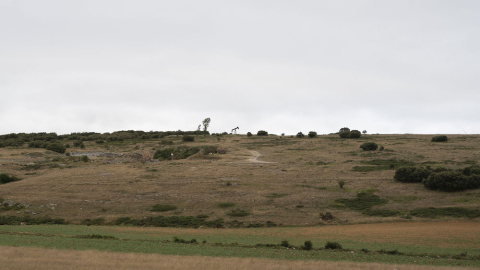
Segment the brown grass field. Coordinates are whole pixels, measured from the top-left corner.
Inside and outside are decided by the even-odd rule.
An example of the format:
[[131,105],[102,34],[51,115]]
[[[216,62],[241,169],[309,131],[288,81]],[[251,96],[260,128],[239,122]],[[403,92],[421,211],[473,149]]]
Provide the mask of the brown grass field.
[[[326,135],[311,139],[274,136],[265,137],[234,135],[228,135],[219,141],[213,136],[197,136],[195,143],[183,143],[180,136],[170,138],[175,145],[216,145],[227,150],[227,154],[197,155],[184,160],[158,161],[149,159],[155,150],[164,147],[159,141],[98,145],[93,142],[86,142],[86,149],[69,148],[70,152],[90,155],[91,161],[86,163],[42,149],[22,148],[0,148],[0,171],[18,176],[24,180],[0,186],[0,197],[28,205],[24,210],[4,214],[45,216],[65,218],[72,222],[101,217],[110,220],[124,216],[139,218],[152,215],[151,208],[156,204],[170,204],[176,206],[178,210],[162,213],[166,215],[207,215],[212,219],[239,220],[247,224],[254,221],[264,222],[269,221],[284,225],[307,226],[325,224],[318,215],[329,210],[337,219],[326,223],[343,224],[405,220],[400,217],[371,217],[349,209],[338,207],[334,200],[340,198],[352,198],[362,190],[376,190],[375,194],[390,201],[386,204],[375,208],[406,211],[420,207],[446,207],[453,206],[474,208],[480,206],[480,190],[448,193],[427,190],[420,184],[406,184],[393,181],[394,169],[360,172],[351,170],[356,166],[369,166],[362,163],[374,160],[403,160],[435,167],[463,168],[471,164],[478,164],[480,160],[480,135],[450,135],[449,143],[430,143],[431,135],[367,135],[357,140],[343,140],[334,135]],[[218,203],[233,202],[234,207],[248,211],[251,215],[244,217],[229,217],[226,213],[232,209],[219,208]],[[360,149],[359,145],[367,141],[373,141],[385,147],[384,151],[367,152]],[[95,152],[123,153],[123,157],[94,157]],[[38,170],[24,170],[33,164],[41,165]],[[131,158],[134,154],[145,157],[146,162],[141,162],[136,158]],[[338,181],[345,181],[344,189],[339,188]]]
[[345,262],[301,261],[277,260],[254,258],[227,258],[192,256],[170,256],[154,254],[122,253],[113,253],[93,251],[81,251],[59,250],[19,247],[1,247],[0,252],[0,269],[33,270],[59,270],[70,269],[74,270],[87,269],[117,270],[140,269],[166,269],[170,270],[191,269],[213,269],[224,270],[247,269],[283,270],[292,269],[306,269],[338,270],[347,269],[372,270],[448,270],[466,270],[479,268],[405,265]]

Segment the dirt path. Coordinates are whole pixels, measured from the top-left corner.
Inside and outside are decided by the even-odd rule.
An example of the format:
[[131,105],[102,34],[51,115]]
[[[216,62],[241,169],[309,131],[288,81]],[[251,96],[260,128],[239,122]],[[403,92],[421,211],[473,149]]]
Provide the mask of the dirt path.
[[268,164],[269,163],[275,163],[277,162],[273,162],[261,161],[257,159],[262,155],[257,151],[253,150],[250,150],[251,155],[252,155],[248,160],[249,162],[256,163]]

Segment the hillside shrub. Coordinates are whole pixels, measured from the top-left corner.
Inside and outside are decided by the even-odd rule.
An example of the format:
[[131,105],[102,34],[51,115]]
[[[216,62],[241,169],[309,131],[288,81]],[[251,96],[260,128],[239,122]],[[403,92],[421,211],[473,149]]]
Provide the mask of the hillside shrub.
[[257,132],[257,136],[268,136],[268,132],[263,130],[261,130]]
[[403,167],[396,170],[394,177],[395,181],[410,183],[422,183],[427,188],[431,190],[436,190],[448,192],[452,192],[480,188],[480,166],[476,165],[463,168],[465,169],[454,170],[441,167],[439,168],[433,169],[429,167],[425,168],[421,167]]
[[360,138],[361,136],[361,132],[357,130],[352,130],[351,132],[350,130],[349,138]]
[[376,143],[372,142],[365,142],[367,143],[363,143],[360,147],[362,150],[367,151],[374,151],[378,149],[378,145]]
[[311,250],[313,248],[313,244],[312,242],[308,240],[309,241],[305,241],[303,246],[302,249],[305,250]]
[[82,144],[84,149],[84,146],[83,141],[74,141],[73,143],[74,147],[76,147],[77,148],[82,146]]
[[400,214],[400,212],[395,210],[383,209],[367,209],[362,212],[362,214],[370,216],[376,216],[387,217],[396,216]]
[[328,241],[325,245],[325,249],[329,249],[336,250],[336,249],[341,250],[342,248],[341,244],[340,244],[337,242],[332,242]]
[[229,213],[226,214],[233,217],[243,217],[251,214],[247,211],[239,209],[234,209],[236,210],[233,210]]
[[197,228],[201,226],[219,228],[224,226],[224,223],[222,219],[219,219],[211,221],[207,221],[208,216],[155,216],[151,217],[145,217],[142,219],[133,219],[129,217],[121,217],[114,221],[114,225],[127,225],[138,226],[161,227],[170,227]]
[[361,136],[361,132],[357,130],[350,130],[349,128],[345,127],[343,128],[341,128],[338,134],[339,134],[340,138],[360,138]]
[[349,138],[350,131],[347,132],[345,131],[343,132],[339,132],[340,139],[341,138]]
[[66,150],[65,146],[59,143],[50,143],[46,145],[46,149],[52,151],[62,154],[64,154]]
[[156,205],[152,207],[151,211],[156,212],[165,212],[175,210],[177,209],[177,207],[173,205],[165,204],[167,205],[161,204],[156,204]]
[[98,218],[94,219],[85,219],[80,223],[83,225],[91,226],[94,225],[104,225],[105,223],[105,219],[103,218]]
[[187,142],[193,142],[195,140],[194,136],[189,135],[185,135],[182,137],[182,141]]
[[438,208],[430,207],[428,208],[418,208],[411,211],[410,214],[412,216],[427,218],[436,218],[442,216],[447,216],[461,218],[465,217],[468,218],[475,218],[480,217],[480,209],[472,208],[454,207],[450,207]]
[[166,149],[158,150],[157,150],[153,156],[154,159],[163,160],[167,160],[172,158],[172,155],[175,150],[174,148],[164,148]]
[[51,224],[68,224],[65,220],[65,219],[58,218],[40,217],[32,217],[26,216],[22,217],[14,216],[0,216],[0,225],[19,225],[23,223],[24,224],[30,225]]
[[289,242],[287,241],[289,240],[282,240],[280,245],[283,247],[285,247],[290,248],[291,246]]
[[247,137],[251,137],[252,135],[252,133],[251,132],[247,132]]
[[379,205],[385,204],[389,201],[386,199],[380,198],[380,197],[370,192],[359,192],[361,193],[357,193],[356,198],[350,199],[344,198],[336,199],[335,202],[342,204],[349,208],[353,210],[364,210],[369,209],[374,206]]
[[[75,238],[86,239],[103,239],[114,240],[119,239],[113,236],[104,235],[96,234],[90,234],[88,235],[79,235],[75,236]],[[87,226],[89,226],[88,224]]]
[[469,176],[475,174],[480,175],[480,166],[476,165],[474,166],[470,166],[463,169],[462,173],[465,175]]
[[311,131],[308,133],[308,137],[310,138],[314,138],[317,137],[317,132],[313,131]]
[[394,178],[396,181],[408,183],[420,183],[429,176],[432,172],[432,170],[430,169],[419,167],[404,167],[397,169],[395,173]]
[[320,216],[323,221],[328,221],[333,220],[335,219],[333,215],[332,213],[331,215],[331,213],[327,211],[328,212],[322,213],[320,213]]
[[304,134],[302,132],[298,132],[296,136],[298,138],[304,138]]
[[210,153],[216,153],[218,148],[218,146],[200,146],[192,147],[182,146],[178,146],[180,147],[172,148],[166,148],[161,150],[157,150],[154,155],[154,159],[164,160],[168,160],[172,159],[172,153],[173,155],[173,159],[177,160],[180,159],[185,159],[197,153],[201,150],[203,149],[204,150],[204,154],[207,155]]
[[20,179],[18,177],[9,175],[4,173],[1,173],[0,176],[0,184],[4,184],[12,182],[19,181]]
[[447,136],[443,135],[439,136],[434,136],[431,140],[431,142],[447,142],[448,140]]
[[47,142],[43,141],[31,141],[30,143],[29,141],[28,147],[33,148],[46,148],[47,144]]
[[225,203],[220,203],[216,205],[221,208],[225,208],[234,207],[235,205],[235,203],[229,202],[223,202]]
[[463,190],[480,188],[480,175],[475,174],[471,175],[466,175],[459,171],[454,171],[450,170],[448,171],[434,173],[430,174],[426,180],[425,178],[422,182],[426,188],[433,190],[437,190],[449,192],[461,191]]

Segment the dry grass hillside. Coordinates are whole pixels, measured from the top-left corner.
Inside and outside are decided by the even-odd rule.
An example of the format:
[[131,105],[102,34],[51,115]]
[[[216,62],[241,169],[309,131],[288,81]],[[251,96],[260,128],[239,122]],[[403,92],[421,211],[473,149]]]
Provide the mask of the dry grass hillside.
[[[430,142],[432,135],[365,135],[358,139],[342,139],[335,135],[325,135],[314,138],[299,138],[287,136],[248,137],[241,135],[227,135],[218,138],[214,136],[196,136],[194,142],[184,142],[177,136],[147,141],[131,141],[103,143],[85,142],[85,149],[69,148],[70,157],[47,150],[23,147],[14,148],[10,147],[0,148],[0,172],[17,176],[22,180],[0,185],[0,197],[6,202],[24,205],[22,209],[3,211],[2,215],[33,216],[60,218],[79,223],[86,219],[104,218],[108,222],[121,217],[142,218],[148,216],[190,216],[205,215],[211,220],[221,218],[228,222],[235,220],[247,225],[255,222],[288,225],[344,224],[369,222],[418,220],[422,218],[407,214],[414,209],[428,207],[459,207],[474,209],[480,207],[480,189],[451,193],[427,190],[422,184],[406,184],[393,181],[395,169],[404,165],[421,165],[435,167],[461,168],[480,163],[480,135],[449,135],[449,141],[441,143]],[[151,158],[156,150],[177,145],[193,146],[214,145],[227,153],[197,154],[187,159],[160,161]],[[385,199],[384,203],[370,208],[397,211],[395,215],[367,215],[357,210],[352,210],[336,200],[342,198],[353,199],[363,190]],[[358,147],[365,142],[374,142],[384,147],[384,151],[364,151]],[[162,212],[152,212],[152,207],[158,204],[175,206],[173,210]],[[330,212],[334,220],[322,220],[321,215]],[[89,162],[82,161],[81,155],[89,156]],[[439,217],[443,219],[452,219],[456,217]]]

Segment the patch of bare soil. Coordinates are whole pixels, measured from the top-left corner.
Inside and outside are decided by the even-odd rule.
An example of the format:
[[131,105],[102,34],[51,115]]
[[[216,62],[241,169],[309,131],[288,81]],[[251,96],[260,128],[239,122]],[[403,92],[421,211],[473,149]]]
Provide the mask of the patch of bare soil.
[[258,159],[258,158],[262,156],[258,151],[250,150],[251,155],[252,155],[248,160],[249,162],[256,163],[260,163],[264,164],[271,163],[275,163],[277,162],[272,162],[262,161]]

